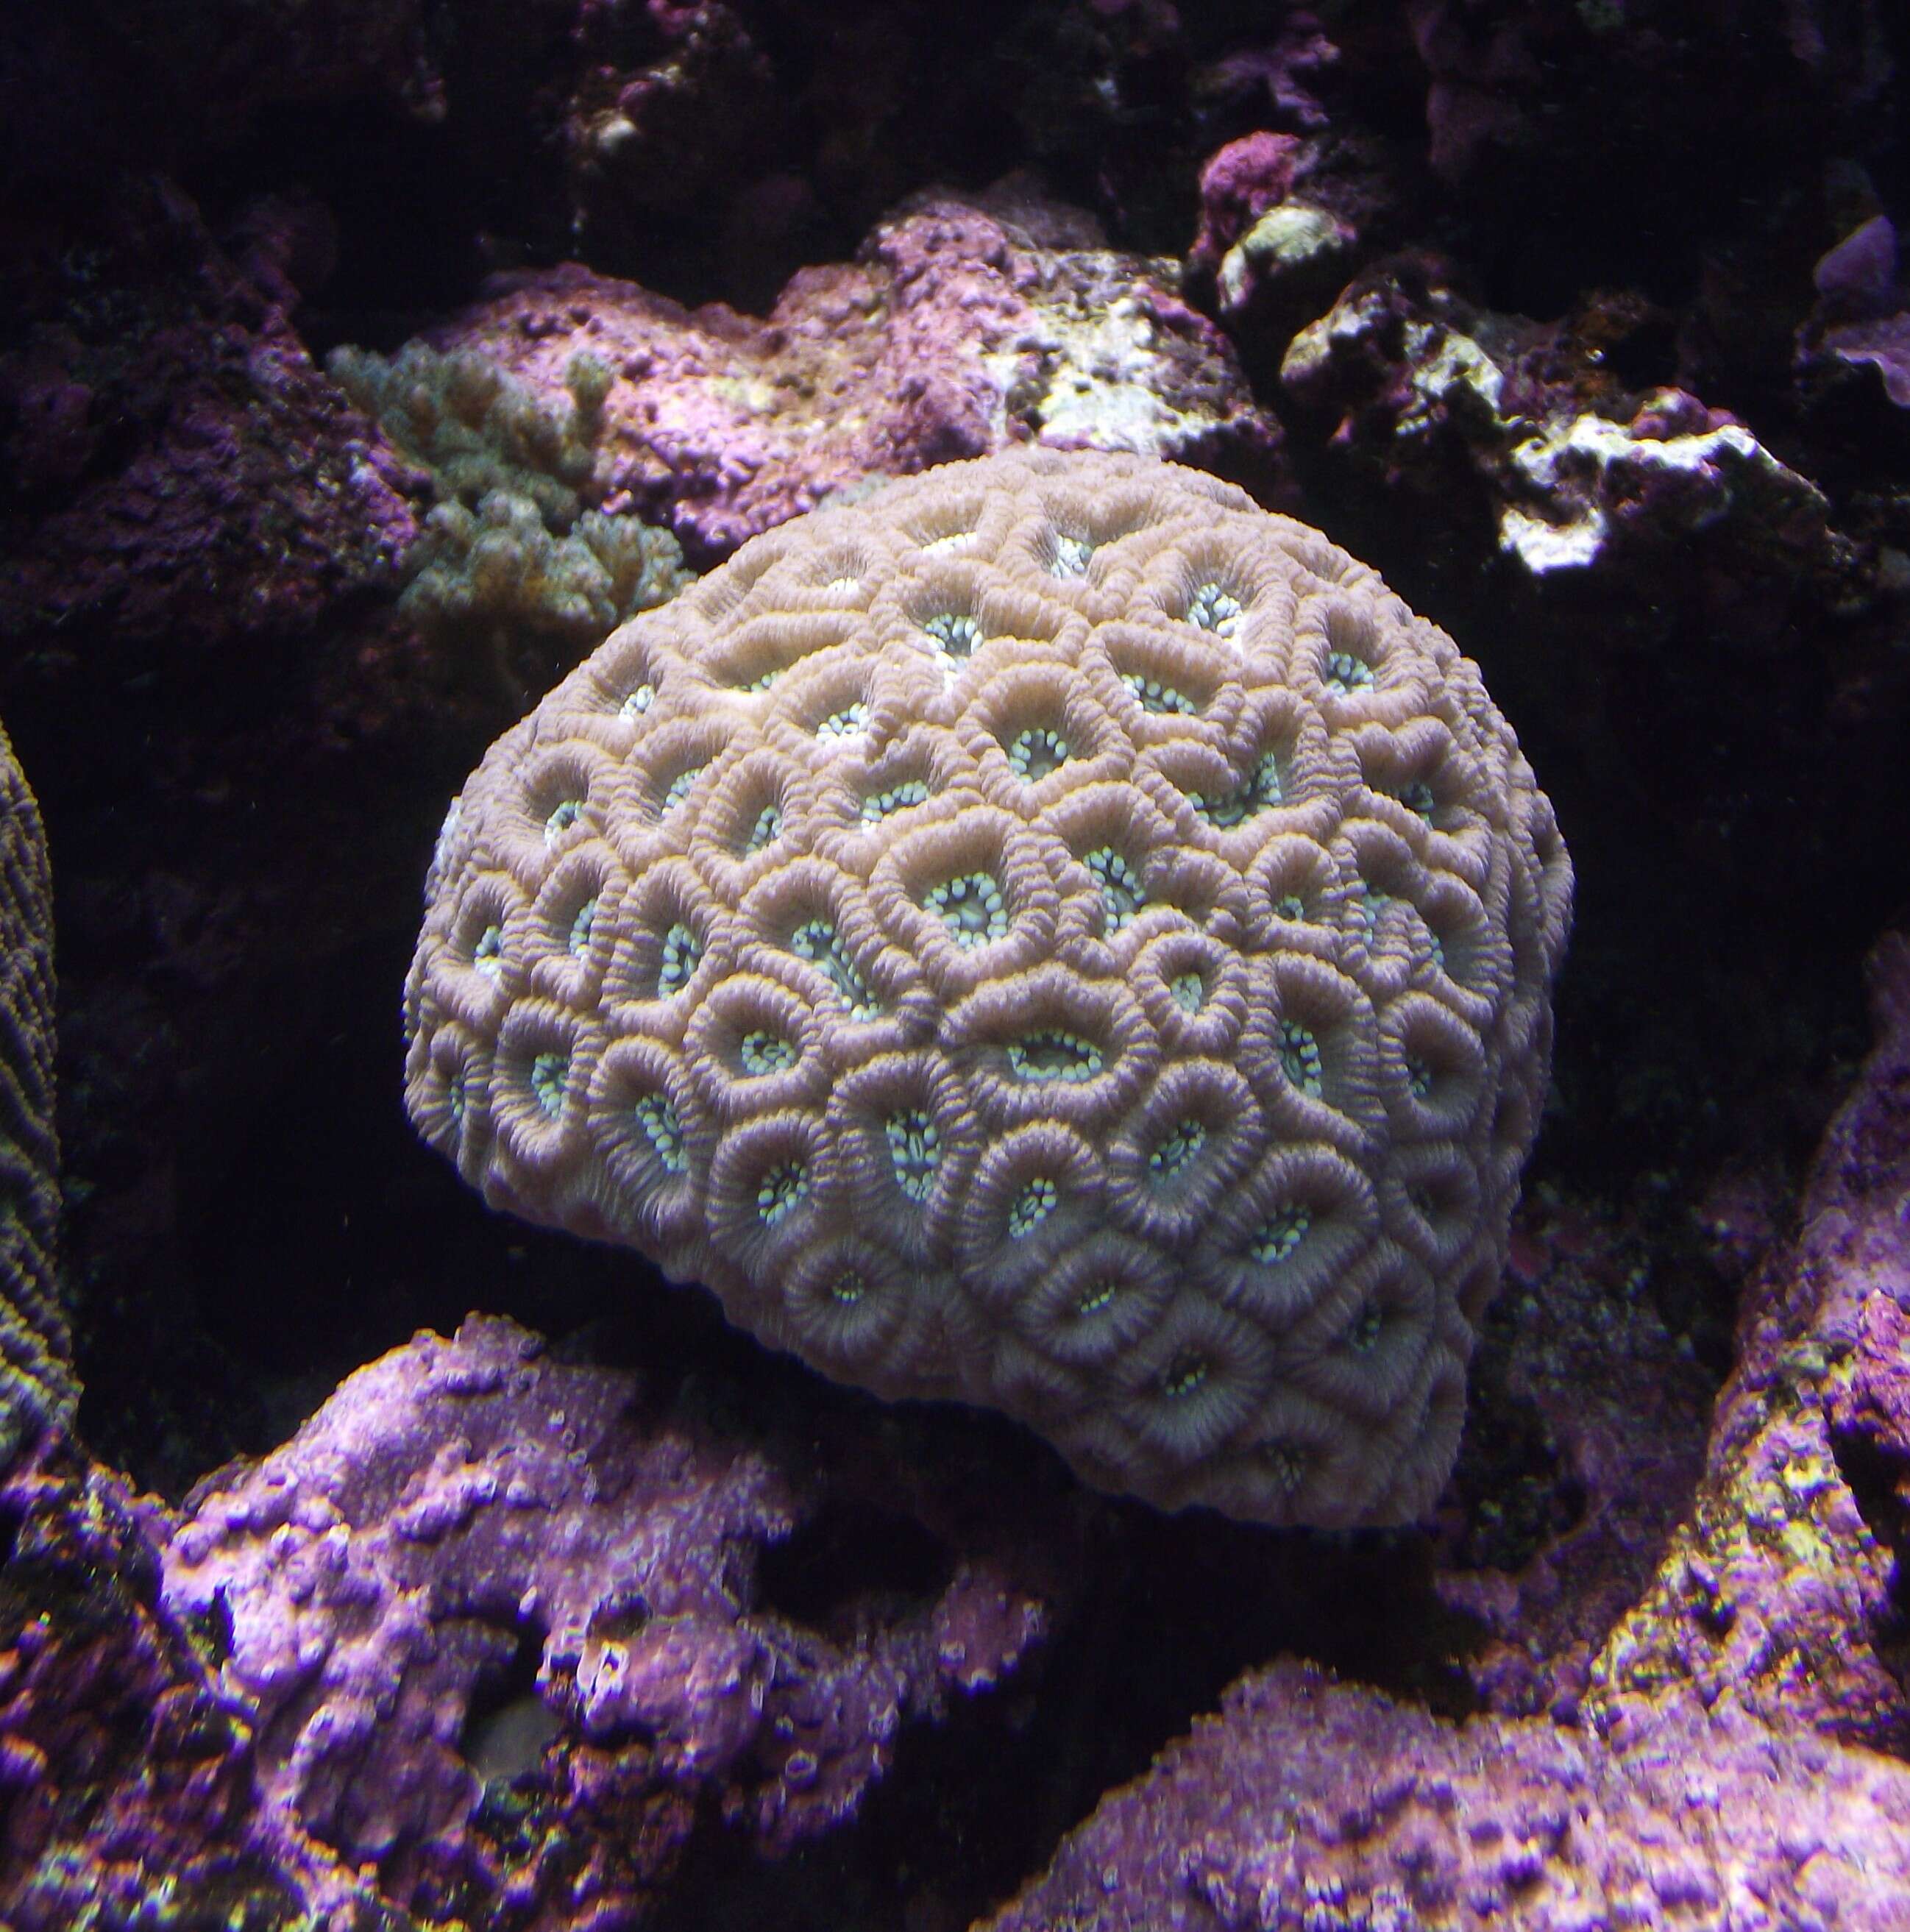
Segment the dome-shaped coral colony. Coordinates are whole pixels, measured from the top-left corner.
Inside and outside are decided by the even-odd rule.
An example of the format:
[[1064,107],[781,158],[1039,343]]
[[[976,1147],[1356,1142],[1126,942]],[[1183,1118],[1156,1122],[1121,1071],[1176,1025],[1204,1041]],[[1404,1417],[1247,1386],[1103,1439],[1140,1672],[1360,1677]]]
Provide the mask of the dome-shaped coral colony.
[[497,1207],[640,1250],[717,1292],[733,1320],[827,1373],[889,1396],[952,1396],[999,1406],[1041,1431],[1094,1484],[1273,1522],[1398,1521],[1432,1500],[1455,1452],[1473,1327],[1494,1288],[1547,1074],[1550,987],[1569,925],[1570,868],[1549,805],[1471,661],[1323,536],[1198,472],[1130,457],[1025,452],[946,466],[760,536],[684,596],[625,625],[488,753],[446,822],[407,997],[409,1106],[418,1126]]

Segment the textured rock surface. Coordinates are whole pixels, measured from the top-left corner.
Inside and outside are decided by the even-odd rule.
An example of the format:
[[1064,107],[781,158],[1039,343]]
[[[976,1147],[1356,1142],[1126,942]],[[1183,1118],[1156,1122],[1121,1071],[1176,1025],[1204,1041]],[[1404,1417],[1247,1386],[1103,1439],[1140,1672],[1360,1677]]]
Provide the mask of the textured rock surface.
[[1406,1932],[1432,1925],[1454,1932],[1580,1932],[1617,1924],[1648,1932],[1732,1932],[1789,1925],[1897,1932],[1910,1890],[1910,1772],[1897,1762],[1808,1738],[1785,1738],[1744,1718],[1681,1718],[1615,1748],[1538,1719],[1451,1724],[1290,1663],[1243,1681],[1146,1778],[1112,1796],[1066,1843],[1046,1875],[988,1924],[993,1932],[1052,1932],[1064,1925],[1117,1932],[1171,1924],[1198,1932]]
[[1795,572],[1825,555],[1828,503],[1808,479],[1786,467],[1741,421],[1674,387],[1630,391],[1603,368],[1595,312],[1565,325],[1544,325],[1480,309],[1457,292],[1444,265],[1429,256],[1400,256],[1381,262],[1351,283],[1330,310],[1294,336],[1281,365],[1282,383],[1295,402],[1333,424],[1332,448],[1374,478],[1431,499],[1456,488],[1492,519],[1500,550],[1535,578],[1558,572],[1619,574],[1699,534],[1740,573]]
[[1506,1292],[1489,1318],[1474,1374],[1479,1396],[1465,1454],[1445,1508],[1459,1506],[1435,1587],[1441,1601],[1479,1620],[1487,1640],[1463,1667],[1481,1700],[1497,1715],[1575,1714],[1596,1655],[1650,1582],[1690,1503],[1703,1469],[1707,1422],[1716,1379],[1674,1342],[1654,1304],[1650,1277],[1663,1246],[1606,1213],[1541,1192],[1516,1217]]
[[[122,189],[103,212],[109,236],[40,272],[22,272],[20,335],[0,359],[0,395],[11,432],[6,445],[23,486],[0,502],[0,536],[17,563],[0,577],[0,643],[16,652],[23,638],[83,637],[95,622],[109,626],[115,646],[157,646],[190,663],[256,634],[309,634],[340,599],[379,584],[416,532],[416,520],[363,420],[345,406],[280,310],[215,244],[190,199],[163,180]],[[94,283],[108,267],[120,292],[102,302]]]
[[17,1932],[76,1932],[76,1928],[241,1927],[254,1932],[398,1932],[370,1886],[277,1809],[260,1802],[252,1732],[186,1632],[158,1602],[158,1553],[170,1525],[121,1478],[88,1462],[70,1444],[43,1440],[0,1479],[0,1919]]
[[1191,283],[1248,355],[1256,377],[1263,359],[1277,361],[1296,330],[1327,310],[1360,260],[1372,254],[1374,231],[1385,226],[1393,190],[1375,157],[1357,142],[1261,131],[1228,143],[1210,157],[1200,172],[1201,220],[1186,260]]
[[1594,1672],[1591,1707],[1604,1719],[1677,1698],[1744,1709],[1767,1720],[1901,1751],[1910,1747],[1910,1708],[1901,1678],[1900,1550],[1910,1538],[1910,1390],[1903,1369],[1910,1293],[1910,1238],[1903,1214],[1910,1181],[1910,940],[1892,934],[1873,956],[1872,988],[1878,1040],[1857,1085],[1825,1139],[1804,1204],[1798,1240],[1772,1256],[1746,1285],[1735,1368],[1714,1412],[1707,1471],[1690,1521],[1680,1531],[1651,1588],[1615,1632]]
[[499,295],[433,333],[440,349],[476,349],[559,403],[571,358],[587,351],[617,374],[602,404],[604,506],[670,524],[698,563],[868,478],[904,473],[1024,440],[1138,452],[1197,463],[1267,488],[1279,482],[1278,425],[1252,402],[1226,338],[1179,296],[1173,263],[1110,250],[1080,212],[1013,195],[978,202],[936,193],[908,204],[877,226],[854,262],[802,269],[761,322],[716,305],[697,311],[574,266],[505,281]]
[[1444,1481],[1459,1432],[1472,1325],[1497,1285],[1510,1210],[1545,1087],[1551,978],[1564,945],[1571,875],[1549,807],[1471,664],[1343,552],[1207,476],[1133,459],[1046,453],[945,468],[766,538],[673,604],[624,628],[490,754],[446,821],[408,994],[408,1102],[419,1128],[496,1206],[640,1248],[718,1291],[732,1319],[830,1373],[890,1396],[952,1394],[1000,1406],[1048,1435],[1090,1479],[1171,1505],[1202,1500],[1251,1517],[1321,1522],[1409,1518]]
[[53,1091],[55,1012],[51,882],[44,836],[37,806],[3,730],[0,732],[0,1470],[39,1431],[70,1424],[77,1394],[66,1321],[60,1304],[55,1258],[61,1204]]
[[[757,1557],[796,1527],[805,1505],[778,1466],[679,1416],[643,1420],[631,1377],[553,1361],[536,1337],[506,1322],[472,1317],[451,1341],[427,1334],[353,1376],[283,1450],[211,1480],[166,1549],[163,1603],[174,1617],[220,1620],[230,1631],[221,1683],[254,1717],[264,1792],[316,1838],[379,1869],[382,1887],[420,1909],[445,1910],[465,1884],[529,1900],[586,1888],[567,1868],[588,1853],[601,1906],[632,1909],[681,1850],[699,1798],[713,1793],[761,1850],[778,1852],[842,1822],[890,1761],[901,1723],[997,1680],[1039,1634],[1041,1606],[985,1561],[962,1564],[923,1606],[871,1610],[848,1643],[763,1610],[757,1603]],[[520,1649],[536,1655],[538,1703],[516,1708],[517,1732],[469,1726],[475,1694],[502,1679]],[[497,1804],[514,1821],[472,1828],[486,1775],[524,1774],[554,1740],[545,1772]]]

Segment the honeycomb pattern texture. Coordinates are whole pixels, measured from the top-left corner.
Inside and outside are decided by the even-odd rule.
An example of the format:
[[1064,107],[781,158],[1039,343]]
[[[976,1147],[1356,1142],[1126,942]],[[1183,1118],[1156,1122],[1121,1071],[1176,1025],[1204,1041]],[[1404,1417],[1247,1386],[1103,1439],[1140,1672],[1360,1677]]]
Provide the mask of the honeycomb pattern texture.
[[1041,450],[948,465],[769,531],[674,602],[626,623],[490,752],[446,819],[406,996],[407,1102],[417,1126],[496,1208],[638,1250],[718,1294],[730,1318],[768,1343],[886,1397],[952,1396],[1000,1408],[1042,1432],[1095,1484],[1267,1521],[1339,1524],[1409,1520],[1434,1498],[1456,1452],[1473,1328],[1495,1287],[1548,1072],[1551,986],[1568,928],[1571,871],[1550,807],[1472,663],[1342,550],[1203,473],[1139,457]]
[[58,1148],[55,1124],[55,1002],[51,878],[40,810],[4,730],[0,731],[0,1471],[10,1466],[22,1448],[46,1429],[69,1427],[79,1392],[58,1292],[56,1250],[60,1206]]

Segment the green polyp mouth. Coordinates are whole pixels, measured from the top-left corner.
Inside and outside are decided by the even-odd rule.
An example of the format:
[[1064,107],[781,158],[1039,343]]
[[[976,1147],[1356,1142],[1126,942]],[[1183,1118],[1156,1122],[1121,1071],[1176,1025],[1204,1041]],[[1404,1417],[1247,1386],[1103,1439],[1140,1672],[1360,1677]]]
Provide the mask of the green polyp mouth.
[[573,956],[582,956],[588,946],[600,902],[598,895],[592,895],[580,904],[574,916],[567,939],[567,950]]
[[1006,1050],[1010,1069],[1018,1078],[1033,1082],[1081,1082],[1101,1072],[1105,1062],[1100,1049],[1092,1042],[1064,1030],[1049,1029],[1031,1034],[1010,1043]]
[[575,798],[567,798],[559,802],[547,815],[544,825],[544,836],[547,842],[554,842],[581,820],[584,808],[583,801]]
[[1056,1183],[1046,1177],[1037,1177],[1030,1180],[1021,1190],[1010,1208],[1007,1226],[1012,1238],[1024,1238],[1054,1213],[1059,1204],[1060,1190]]
[[831,1282],[829,1292],[831,1299],[843,1306],[852,1306],[859,1304],[866,1298],[870,1291],[867,1278],[860,1270],[850,1268],[844,1270],[835,1276]]
[[880,1004],[834,926],[824,919],[812,919],[796,927],[790,936],[790,950],[799,958],[816,966],[832,984],[854,1018],[872,1018],[880,1011]]
[[1264,1222],[1249,1243],[1249,1252],[1256,1262],[1274,1266],[1288,1258],[1299,1246],[1312,1225],[1312,1214],[1306,1207],[1291,1204],[1278,1209]]
[[1147,712],[1156,715],[1195,716],[1198,710],[1195,702],[1181,692],[1152,677],[1138,673],[1122,674],[1122,680]]
[[896,813],[927,802],[931,795],[928,784],[918,780],[909,780],[863,800],[860,814],[865,823],[876,823]]
[[897,1184],[908,1198],[919,1202],[926,1199],[933,1190],[941,1157],[937,1129],[930,1115],[919,1109],[907,1109],[891,1116],[885,1124],[885,1133]]
[[765,806],[757,816],[745,842],[745,856],[752,856],[767,849],[781,834],[783,818],[781,808],[773,803]]
[[1372,688],[1375,681],[1372,668],[1351,652],[1338,650],[1328,652],[1326,660],[1325,682],[1347,695],[1356,691]]
[[550,1051],[537,1054],[532,1063],[530,1077],[531,1091],[542,1112],[553,1120],[561,1115],[569,1075],[570,1058],[567,1052]]
[[625,718],[634,719],[647,712],[655,701],[655,691],[653,685],[647,682],[637,686],[625,697],[620,708],[621,713]]
[[686,769],[673,779],[666,790],[662,803],[662,812],[666,814],[673,811],[687,799],[697,780],[707,767],[701,764]]
[[985,640],[979,623],[971,614],[944,614],[932,616],[925,621],[922,628],[934,642],[942,656],[958,664],[968,659]]
[[1311,1031],[1297,1022],[1282,1022],[1280,1029],[1280,1058],[1282,1070],[1289,1082],[1309,1097],[1321,1098],[1324,1090],[1324,1062],[1317,1038]]
[[1007,759],[1010,769],[1018,778],[1033,784],[1048,777],[1067,762],[1072,751],[1068,740],[1058,732],[1048,727],[1032,727],[1020,731],[1008,746]]
[[637,1100],[632,1110],[658,1162],[670,1173],[680,1174],[689,1170],[688,1145],[676,1109],[666,1096],[651,1095]]
[[799,1160],[780,1163],[768,1171],[760,1181],[757,1195],[757,1207],[759,1217],[766,1226],[775,1226],[794,1211],[809,1191],[807,1166]]
[[744,1035],[739,1047],[739,1058],[745,1073],[752,1077],[765,1077],[788,1071],[795,1066],[800,1054],[796,1044],[781,1036],[759,1028]]
[[689,982],[702,958],[703,950],[700,940],[687,925],[679,922],[673,925],[664,935],[658,978],[658,996],[669,998],[681,992]]
[[501,926],[493,922],[484,928],[473,949],[472,962],[475,970],[493,980],[501,975],[503,965],[503,934]]
[[1217,829],[1229,830],[1255,815],[1281,806],[1284,796],[1277,752],[1268,752],[1260,756],[1246,783],[1225,795],[1190,794],[1191,800],[1201,817]]
[[1178,1122],[1149,1154],[1149,1168],[1159,1179],[1170,1179],[1180,1174],[1195,1162],[1206,1143],[1208,1132],[1204,1124],[1191,1118]]
[[1219,584],[1210,581],[1198,586],[1189,597],[1186,613],[1186,622],[1221,638],[1231,638],[1237,631],[1244,610],[1241,602]]
[[1139,877],[1122,853],[1109,846],[1090,851],[1083,862],[1099,887],[1103,902],[1105,930],[1111,934],[1129,925],[1146,899]]
[[1204,1357],[1195,1352],[1186,1351],[1177,1354],[1162,1375],[1162,1392],[1171,1400],[1183,1400],[1194,1395],[1208,1382],[1211,1373],[1210,1365]]
[[941,920],[958,946],[968,950],[1006,938],[1010,924],[1000,886],[991,874],[979,871],[955,878],[931,888],[923,897],[924,907]]
[[1276,1490],[1283,1496],[1290,1496],[1299,1489],[1305,1478],[1309,1461],[1306,1450],[1297,1444],[1278,1437],[1258,1443],[1255,1452]]
[[866,730],[869,720],[869,710],[866,703],[858,700],[824,718],[817,727],[816,735],[820,740],[846,739]]
[[1081,578],[1087,575],[1094,549],[1093,544],[1083,538],[1062,533],[1056,537],[1050,564],[1051,574],[1058,578]]
[[1085,1318],[1094,1315],[1112,1304],[1118,1292],[1120,1284],[1112,1277],[1102,1277],[1090,1284],[1076,1298],[1075,1306],[1076,1316]]
[[1199,1012],[1206,1002],[1207,990],[1204,976],[1198,970],[1189,970],[1176,976],[1170,983],[1169,991],[1177,1005],[1189,1015]]
[[1377,932],[1380,920],[1387,907],[1394,903],[1393,896],[1362,880],[1356,886],[1358,908],[1367,935],[1369,939]]

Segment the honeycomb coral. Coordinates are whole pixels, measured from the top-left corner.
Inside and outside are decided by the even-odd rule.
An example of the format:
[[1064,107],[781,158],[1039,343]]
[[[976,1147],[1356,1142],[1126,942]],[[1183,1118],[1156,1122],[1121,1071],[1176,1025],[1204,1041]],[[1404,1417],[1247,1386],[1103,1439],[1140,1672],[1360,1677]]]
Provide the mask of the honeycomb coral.
[[624,626],[492,749],[450,812],[427,884],[427,914],[406,991],[407,1102],[416,1125],[497,1208],[641,1250],[718,1293],[732,1320],[826,1372],[891,1397],[951,1396],[1002,1408],[1042,1432],[1095,1484],[1264,1520],[1334,1524],[1407,1520],[1431,1501],[1454,1454],[1474,1325],[1494,1288],[1548,1071],[1551,986],[1569,925],[1570,868],[1549,806],[1471,662],[1324,537],[1201,473],[1138,457],[1036,451],[946,466],[759,536],[688,592]]
[[4,730],[0,730],[0,1471],[10,1466],[22,1446],[46,1427],[70,1426],[79,1390],[70,1364],[70,1336],[58,1298],[55,1252],[59,1211],[58,1150],[54,1115],[55,1004],[51,881],[40,811]]

